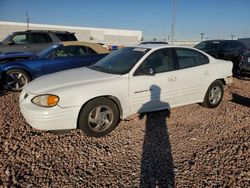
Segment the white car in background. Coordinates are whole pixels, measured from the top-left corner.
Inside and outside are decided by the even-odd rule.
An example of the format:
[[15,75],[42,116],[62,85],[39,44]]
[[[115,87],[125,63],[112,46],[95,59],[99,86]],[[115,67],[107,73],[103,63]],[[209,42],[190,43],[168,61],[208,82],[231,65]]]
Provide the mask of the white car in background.
[[26,120],[32,127],[43,130],[56,130],[80,128],[87,135],[96,137],[103,136],[111,132],[117,125],[120,119],[124,119],[132,114],[160,110],[195,103],[201,103],[205,106],[211,108],[217,107],[221,102],[223,95],[223,85],[230,83],[232,80],[232,62],[216,59],[199,50],[193,48],[174,46],[163,44],[142,44],[136,46],[123,48],[112,53],[90,67],[81,68],[69,70],[41,77],[29,83],[20,95],[20,108],[23,115]]

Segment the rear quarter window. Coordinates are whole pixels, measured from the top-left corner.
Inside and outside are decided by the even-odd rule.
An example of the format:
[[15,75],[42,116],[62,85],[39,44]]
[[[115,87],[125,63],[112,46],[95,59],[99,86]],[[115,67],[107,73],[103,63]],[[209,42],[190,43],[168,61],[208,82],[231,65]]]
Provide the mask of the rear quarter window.
[[97,54],[97,52],[93,49],[89,47],[87,49],[88,54]]
[[74,34],[66,33],[57,33],[56,36],[62,41],[77,41],[77,39]]

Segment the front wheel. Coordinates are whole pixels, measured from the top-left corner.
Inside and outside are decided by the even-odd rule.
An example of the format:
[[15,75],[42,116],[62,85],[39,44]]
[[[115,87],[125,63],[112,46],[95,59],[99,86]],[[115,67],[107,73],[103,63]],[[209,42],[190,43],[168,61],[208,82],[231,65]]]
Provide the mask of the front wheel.
[[116,105],[113,101],[109,99],[104,97],[100,97],[89,102],[81,109],[78,120],[78,126],[86,135],[96,137],[104,136],[110,133],[117,125],[119,121],[119,111]]
[[8,71],[7,70],[5,77],[5,86],[12,91],[21,91],[28,83],[31,80],[29,75],[24,71],[19,69],[13,69]]
[[205,95],[204,101],[203,101],[202,105],[209,108],[214,108],[218,106],[221,102],[223,97],[224,92],[223,87],[223,83],[221,81],[217,80],[213,82],[209,87]]

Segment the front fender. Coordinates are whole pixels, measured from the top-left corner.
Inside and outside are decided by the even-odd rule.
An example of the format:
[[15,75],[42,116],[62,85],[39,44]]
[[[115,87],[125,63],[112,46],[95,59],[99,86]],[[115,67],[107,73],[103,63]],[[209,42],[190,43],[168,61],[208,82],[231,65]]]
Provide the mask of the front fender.
[[8,64],[4,66],[1,67],[3,68],[0,67],[2,75],[3,78],[8,71],[14,69],[19,69],[24,71],[28,73],[33,81],[34,77],[33,73],[32,75],[32,70],[27,66],[19,64],[13,63],[10,64],[12,65],[8,65]]
[[119,109],[121,113],[121,118],[123,119],[130,115],[130,107],[128,91],[128,79],[126,78],[122,78],[124,79],[119,79],[106,82],[102,82],[83,85],[74,86],[68,88],[64,88],[61,90],[54,90],[56,91],[50,90],[51,94],[55,94],[59,96],[60,100],[58,105],[63,108],[66,108],[74,106],[83,106],[89,101],[99,97],[107,97],[111,99],[118,105],[119,105]]

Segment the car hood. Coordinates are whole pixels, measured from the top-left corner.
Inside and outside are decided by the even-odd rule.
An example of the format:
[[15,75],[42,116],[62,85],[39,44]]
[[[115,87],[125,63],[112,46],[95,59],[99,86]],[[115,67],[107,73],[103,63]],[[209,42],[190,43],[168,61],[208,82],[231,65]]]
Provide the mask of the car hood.
[[106,73],[93,70],[86,67],[82,67],[84,68],[80,68],[68,70],[51,74],[46,75],[38,78],[29,83],[26,87],[25,90],[31,93],[36,94],[43,94],[51,92],[57,90],[63,90],[67,88],[68,87],[72,87],[85,84],[92,84],[92,83],[106,80],[113,79],[120,77],[120,75]]
[[0,54],[0,59],[6,58],[21,57],[34,57],[35,55],[35,53],[29,52],[7,52],[9,53],[4,53]]

